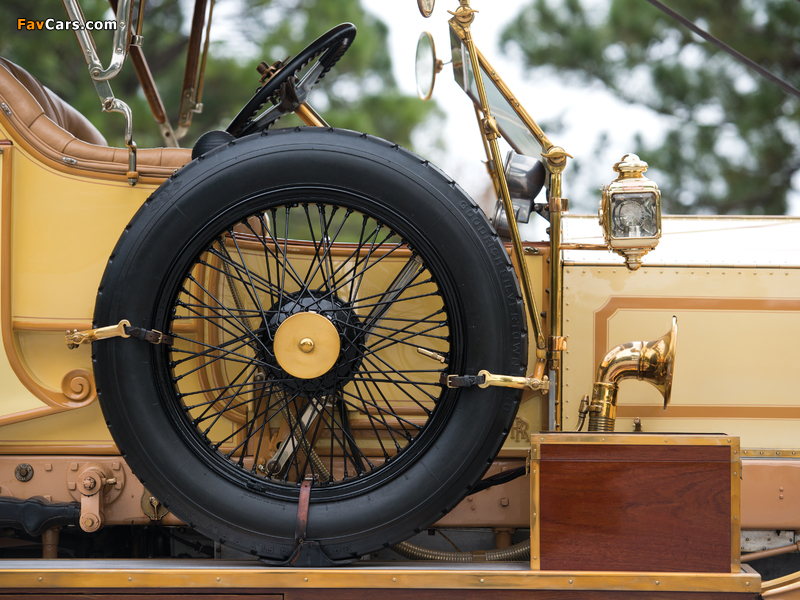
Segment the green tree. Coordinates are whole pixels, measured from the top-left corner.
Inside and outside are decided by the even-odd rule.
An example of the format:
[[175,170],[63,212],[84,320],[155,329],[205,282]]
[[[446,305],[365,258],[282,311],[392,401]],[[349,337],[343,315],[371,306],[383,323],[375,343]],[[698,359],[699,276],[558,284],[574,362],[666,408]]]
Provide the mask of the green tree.
[[[240,0],[241,17],[227,22],[230,36],[249,40],[248,52],[235,54],[222,43],[212,43],[205,78],[202,113],[194,116],[192,127],[182,145],[191,144],[204,130],[224,128],[254,92],[260,79],[255,67],[263,60],[273,61],[286,58],[335,25],[349,20],[359,28],[355,44],[318,87],[312,98],[328,122],[336,126],[365,131],[411,147],[411,133],[435,113],[437,109],[400,93],[393,77],[387,43],[388,27],[361,8],[359,0]],[[21,65],[84,114],[100,129],[112,145],[123,145],[121,115],[100,113],[100,102],[91,83],[82,54],[72,31],[16,31],[17,19],[67,18],[60,3],[54,0],[4,0],[0,5],[0,28],[7,33],[0,37],[0,55]],[[191,8],[179,0],[147,0],[143,47],[172,124],[176,127]],[[134,138],[140,147],[161,146],[162,142],[129,60],[118,77],[111,82],[115,95],[130,105],[134,115]],[[86,19],[105,19],[113,17],[106,0],[80,0]],[[111,33],[94,32],[101,60],[106,64],[111,55]],[[290,126],[301,123],[294,116],[280,121],[277,126]]]
[[[530,68],[548,68],[563,76],[575,76],[585,83],[600,81],[620,99],[645,106],[666,118],[669,124],[662,143],[648,147],[639,136],[637,152],[650,163],[670,211],[730,214],[784,214],[793,178],[800,167],[800,102],[743,66],[643,0],[612,0],[600,7],[576,0],[536,0],[525,6],[503,35],[503,47],[518,46]],[[800,37],[800,3],[781,0],[669,0],[669,6],[796,87],[800,87],[798,41]]]

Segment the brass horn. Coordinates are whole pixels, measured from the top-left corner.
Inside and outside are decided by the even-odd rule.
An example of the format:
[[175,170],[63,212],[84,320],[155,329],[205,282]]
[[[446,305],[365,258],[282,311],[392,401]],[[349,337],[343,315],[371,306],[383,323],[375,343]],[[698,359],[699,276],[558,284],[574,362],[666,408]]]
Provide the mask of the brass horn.
[[611,349],[599,364],[591,401],[588,407],[589,419],[588,431],[601,432],[613,432],[615,427],[617,393],[619,382],[625,379],[635,378],[646,381],[658,389],[664,399],[664,410],[668,406],[671,394],[677,338],[677,318],[673,316],[672,328],[663,336],[651,342],[628,342]]

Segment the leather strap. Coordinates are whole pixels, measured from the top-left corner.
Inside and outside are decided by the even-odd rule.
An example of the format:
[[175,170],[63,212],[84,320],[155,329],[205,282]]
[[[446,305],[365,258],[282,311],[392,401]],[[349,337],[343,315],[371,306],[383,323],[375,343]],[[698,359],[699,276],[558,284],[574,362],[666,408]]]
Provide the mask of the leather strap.
[[313,479],[306,479],[301,486],[298,507],[295,537],[296,544],[302,544],[306,539],[307,535],[308,513],[310,501],[310,493]]
[[174,337],[170,335],[167,335],[155,330],[149,330],[138,327],[125,326],[125,333],[130,336],[156,345],[161,344],[170,346],[174,344]]
[[451,388],[471,387],[475,385],[482,385],[485,381],[485,377],[482,375],[466,375],[462,376],[450,375],[449,376],[443,373],[440,379],[440,384],[446,387]]

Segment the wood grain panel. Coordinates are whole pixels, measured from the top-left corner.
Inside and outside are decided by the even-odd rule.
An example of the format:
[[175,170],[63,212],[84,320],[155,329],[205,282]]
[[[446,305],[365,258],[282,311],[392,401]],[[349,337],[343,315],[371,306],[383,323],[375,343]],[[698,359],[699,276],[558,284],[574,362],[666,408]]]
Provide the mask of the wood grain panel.
[[756,594],[713,592],[681,592],[607,591],[585,590],[581,591],[531,590],[499,590],[495,589],[479,590],[433,590],[409,589],[393,590],[382,588],[378,589],[302,589],[268,590],[256,589],[226,590],[223,594],[215,590],[187,590],[182,594],[172,590],[151,590],[143,594],[141,590],[74,590],[64,594],[24,590],[6,590],[0,593],[0,600],[55,600],[111,600],[118,597],[127,600],[236,600],[256,596],[265,600],[373,600],[377,598],[384,600],[755,600]]
[[[729,573],[731,566],[731,496],[730,449],[724,447],[672,446],[577,446],[543,445],[541,462],[540,533],[541,570],[701,572]],[[657,460],[653,452],[661,453],[672,460]],[[685,459],[688,452],[694,453],[694,462]],[[726,452],[727,461],[720,460],[720,451]]]

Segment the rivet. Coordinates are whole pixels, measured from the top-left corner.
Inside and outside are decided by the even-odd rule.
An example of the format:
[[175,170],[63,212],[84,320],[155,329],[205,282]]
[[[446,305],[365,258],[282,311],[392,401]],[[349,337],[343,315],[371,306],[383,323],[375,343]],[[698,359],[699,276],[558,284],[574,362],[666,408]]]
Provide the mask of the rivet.
[[745,584],[746,586],[750,586],[750,582],[748,580]]
[[660,585],[660,581],[658,580],[656,580],[655,583],[655,585]]
[[735,476],[738,474],[735,470],[733,474]]
[[38,581],[40,582],[44,580],[43,579],[42,577],[38,577]]
[[481,578],[480,581],[480,583],[484,583],[485,581],[485,579]]
[[392,580],[394,582],[398,581],[397,580],[397,579],[393,577]]
[[573,580],[571,578],[569,581],[569,584],[573,584]]
[[785,497],[782,495],[783,494],[779,495],[779,499],[783,499]]
[[306,578],[308,577],[304,578],[304,582],[308,582],[308,578]]
[[220,582],[221,580],[220,576],[219,578],[218,576],[216,579],[217,582]]
[[734,516],[734,518],[733,516],[734,520],[738,520],[738,516]]
[[128,581],[132,581],[132,577],[128,577]]

